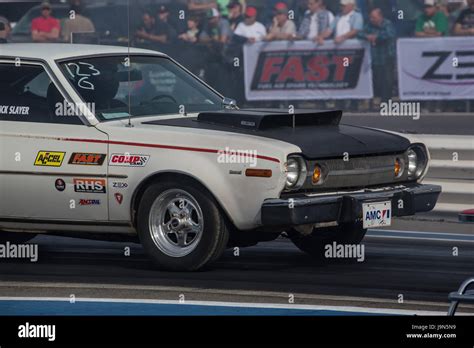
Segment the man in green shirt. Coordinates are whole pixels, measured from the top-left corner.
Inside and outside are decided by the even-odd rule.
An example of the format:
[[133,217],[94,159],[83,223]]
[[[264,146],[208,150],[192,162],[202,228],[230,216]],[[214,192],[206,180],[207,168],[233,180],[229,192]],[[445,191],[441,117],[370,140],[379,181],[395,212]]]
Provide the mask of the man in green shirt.
[[447,35],[449,31],[449,27],[448,20],[445,14],[439,11],[435,5],[435,0],[425,0],[424,10],[424,14],[420,15],[417,20],[416,25],[415,35],[418,37],[438,37]]

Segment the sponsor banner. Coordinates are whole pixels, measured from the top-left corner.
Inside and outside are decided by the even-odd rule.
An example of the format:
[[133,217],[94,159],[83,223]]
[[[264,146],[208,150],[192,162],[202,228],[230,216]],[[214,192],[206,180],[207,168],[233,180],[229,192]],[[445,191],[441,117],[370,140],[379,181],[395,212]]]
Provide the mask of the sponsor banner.
[[399,84],[399,92],[401,100],[443,100],[474,99],[474,53],[473,38],[467,37],[451,37],[447,38],[409,39],[400,39],[397,44]]
[[150,155],[132,154],[113,154],[110,156],[109,165],[112,166],[118,166],[139,167],[144,167],[147,163],[149,159]]
[[104,161],[106,156],[105,154],[87,153],[72,153],[68,163],[70,164],[77,165],[93,165],[100,166],[102,165]]
[[326,99],[371,99],[373,95],[370,49],[369,44],[355,40],[349,40],[340,45],[336,45],[331,41],[326,41],[321,47],[310,41],[285,41],[261,42],[244,46],[244,63],[246,96],[247,100],[303,100]]
[[73,180],[74,186],[74,190],[75,192],[86,193],[106,193],[106,180],[104,179],[98,179],[82,178],[78,179],[74,178]]
[[37,166],[45,166],[60,167],[62,163],[65,156],[65,152],[42,151],[39,151],[35,160],[34,165]]

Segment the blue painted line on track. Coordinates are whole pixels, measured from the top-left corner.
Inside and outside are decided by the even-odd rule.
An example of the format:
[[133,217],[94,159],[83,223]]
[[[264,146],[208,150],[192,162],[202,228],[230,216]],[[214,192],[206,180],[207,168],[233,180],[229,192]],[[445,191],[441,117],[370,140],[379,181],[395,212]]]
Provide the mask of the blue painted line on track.
[[176,304],[146,303],[114,302],[93,302],[83,301],[72,303],[64,301],[5,300],[0,300],[0,315],[9,316],[53,316],[57,315],[66,316],[79,316],[83,315],[92,316],[345,316],[378,315],[373,313],[368,313],[328,310],[324,310],[273,308],[243,307],[200,305]]

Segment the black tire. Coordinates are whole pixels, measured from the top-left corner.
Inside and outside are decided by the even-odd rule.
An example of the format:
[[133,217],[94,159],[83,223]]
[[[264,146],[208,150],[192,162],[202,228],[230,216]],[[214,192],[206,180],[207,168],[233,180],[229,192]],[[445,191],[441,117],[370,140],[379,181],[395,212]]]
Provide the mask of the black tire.
[[325,246],[334,242],[338,244],[351,244],[356,245],[360,244],[364,237],[367,230],[362,228],[362,223],[356,222],[358,223],[347,223],[336,226],[314,229],[310,235],[303,235],[293,229],[289,230],[288,234],[293,243],[301,250],[306,253],[317,259],[324,259]]
[[[218,204],[209,192],[190,181],[185,180],[173,181],[168,180],[163,182],[154,183],[146,189],[141,199],[137,215],[137,228],[140,241],[146,251],[160,269],[175,271],[194,271],[199,270],[220,258],[228,242],[229,234],[225,217],[219,208]],[[202,234],[194,249],[189,254],[178,257],[169,255],[162,251],[153,238],[149,220],[152,206],[156,199],[162,194],[166,195],[171,190],[179,190],[184,192],[191,196],[197,203],[202,212],[203,227]]]
[[0,231],[0,243],[4,243],[8,241],[8,242],[18,244],[23,244],[29,241],[37,236],[37,234],[33,233],[6,232]]

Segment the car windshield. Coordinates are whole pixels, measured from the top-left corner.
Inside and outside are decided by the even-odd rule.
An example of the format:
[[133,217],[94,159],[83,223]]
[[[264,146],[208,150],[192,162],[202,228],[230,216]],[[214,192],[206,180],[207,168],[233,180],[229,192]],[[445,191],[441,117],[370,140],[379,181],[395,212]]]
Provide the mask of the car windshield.
[[102,121],[124,118],[176,114],[183,114],[218,110],[222,109],[222,97],[214,92],[193,76],[166,57],[146,56],[132,56],[99,57],[73,60],[62,62],[60,66],[66,76],[87,105],[95,111],[96,117]]

